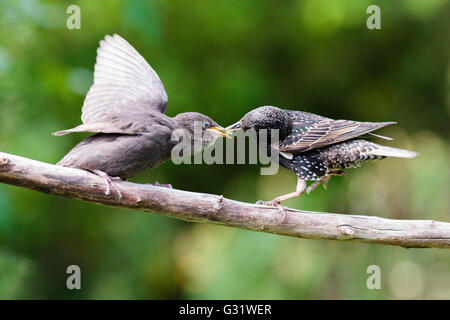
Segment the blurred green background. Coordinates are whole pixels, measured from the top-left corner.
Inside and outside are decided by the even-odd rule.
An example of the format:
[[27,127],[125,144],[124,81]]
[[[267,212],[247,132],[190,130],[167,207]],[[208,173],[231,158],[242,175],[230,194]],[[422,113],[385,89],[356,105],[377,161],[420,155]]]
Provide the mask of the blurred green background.
[[[307,210],[374,215],[388,218],[449,220],[448,116],[449,112],[449,0],[355,1],[347,0],[266,1],[262,0],[76,1],[1,0],[0,5],[0,150],[54,164],[86,134],[53,137],[49,133],[79,125],[83,99],[91,83],[98,42],[107,34],[118,33],[126,39],[146,58],[162,79],[169,96],[168,116],[189,110],[205,113],[224,126],[233,123],[252,108],[266,104],[312,112],[330,117],[366,121],[398,121],[399,125],[380,130],[380,134],[396,137],[385,144],[418,151],[421,155],[418,159],[386,159],[349,172],[348,176],[332,178],[327,192],[320,187],[310,195],[288,201],[286,205]],[[165,299],[187,298],[226,299],[234,298],[297,299],[351,299],[450,298],[450,257],[448,249],[407,249],[378,245],[297,239],[205,224],[193,224],[155,215],[105,207],[0,184],[0,298],[106,299],[110,298]],[[175,188],[223,195],[236,200],[253,202],[293,191],[296,184],[295,174],[282,168],[276,176],[260,176],[258,165],[176,165],[168,162],[131,180],[141,182],[171,183]],[[80,265],[82,272],[82,290],[67,290],[66,285],[66,267],[73,264]],[[72,3],[81,7],[81,30],[67,30],[66,9]],[[381,30],[366,29],[367,7],[375,3],[381,7]],[[366,268],[373,263],[381,268],[381,290],[368,290]]]

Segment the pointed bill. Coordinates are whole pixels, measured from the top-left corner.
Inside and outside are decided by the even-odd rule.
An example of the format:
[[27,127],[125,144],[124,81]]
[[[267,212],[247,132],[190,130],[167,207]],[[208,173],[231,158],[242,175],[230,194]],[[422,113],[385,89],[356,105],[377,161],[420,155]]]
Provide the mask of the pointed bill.
[[205,130],[216,136],[222,137],[231,138],[231,137],[227,131],[227,130],[221,127],[217,126],[218,127],[214,127],[208,128]]

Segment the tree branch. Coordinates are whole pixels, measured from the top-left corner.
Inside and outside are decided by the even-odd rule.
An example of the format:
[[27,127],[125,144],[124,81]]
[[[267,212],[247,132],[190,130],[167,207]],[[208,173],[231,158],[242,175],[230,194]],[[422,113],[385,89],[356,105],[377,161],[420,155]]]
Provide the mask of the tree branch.
[[303,238],[353,241],[369,243],[386,244],[407,247],[421,247],[450,248],[450,223],[427,220],[397,220],[368,216],[349,215],[309,212],[290,209],[286,209],[286,221],[280,224],[281,214],[277,209],[265,206],[259,206],[227,199],[222,196],[190,192],[122,181],[114,182],[124,194],[121,200],[113,187],[110,195],[105,195],[106,186],[105,179],[83,170],[62,167],[0,152],[0,182],[27,188],[50,194],[65,196],[114,207],[119,207],[154,213],[193,222],[204,222],[270,233]]

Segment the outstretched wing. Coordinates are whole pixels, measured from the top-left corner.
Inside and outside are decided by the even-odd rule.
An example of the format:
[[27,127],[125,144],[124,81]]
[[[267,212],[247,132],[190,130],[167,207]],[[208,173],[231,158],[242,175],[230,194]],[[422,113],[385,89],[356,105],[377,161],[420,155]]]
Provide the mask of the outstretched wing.
[[310,113],[285,110],[291,115],[293,128],[292,133],[284,140],[279,144],[279,151],[293,153],[298,153],[322,147],[357,137],[391,124],[395,124],[395,122],[360,122],[348,120],[335,120]]
[[100,46],[97,51],[97,56],[94,73],[94,82],[88,92],[83,104],[81,117],[83,124],[76,128],[55,133],[59,135],[76,131],[105,132],[128,133],[123,131],[123,125],[115,128],[111,122],[113,120],[120,124],[119,119],[135,115],[153,113],[165,113],[168,99],[164,86],[156,73],[139,53],[124,39],[115,33],[112,37],[108,35],[100,42]]

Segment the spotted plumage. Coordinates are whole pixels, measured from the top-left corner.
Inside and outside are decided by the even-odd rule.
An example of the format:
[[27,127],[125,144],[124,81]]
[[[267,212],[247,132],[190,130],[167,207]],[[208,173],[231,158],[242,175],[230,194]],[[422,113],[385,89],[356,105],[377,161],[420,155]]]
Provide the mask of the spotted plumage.
[[312,150],[294,155],[292,159],[280,158],[280,164],[285,167],[295,172],[300,179],[307,180],[318,180],[330,172],[342,171],[348,168],[353,168],[358,167],[363,163],[384,158],[385,156],[370,153],[376,150],[380,150],[379,145],[362,139],[353,139],[343,142],[325,147]]
[[[296,192],[278,197],[269,203],[279,206],[281,201],[300,195],[304,192],[308,193],[322,183],[325,187],[331,175],[340,175],[345,174],[345,169],[359,166],[366,162],[384,158],[390,156],[394,157],[411,158],[418,156],[415,152],[384,146],[362,139],[366,135],[370,135],[388,140],[392,139],[371,132],[396,122],[362,122],[347,120],[335,120],[311,113],[306,112],[280,109],[272,106],[263,106],[249,112],[237,123],[228,127],[227,130],[241,129],[245,130],[250,129],[258,131],[262,129],[273,130],[279,130],[279,143],[271,146],[270,150],[280,152],[279,161],[282,166],[295,172],[298,178],[298,183]],[[306,181],[315,181],[310,187],[306,188]]]

